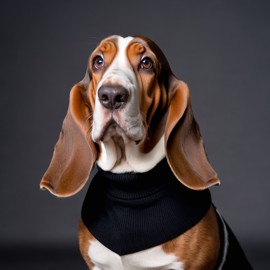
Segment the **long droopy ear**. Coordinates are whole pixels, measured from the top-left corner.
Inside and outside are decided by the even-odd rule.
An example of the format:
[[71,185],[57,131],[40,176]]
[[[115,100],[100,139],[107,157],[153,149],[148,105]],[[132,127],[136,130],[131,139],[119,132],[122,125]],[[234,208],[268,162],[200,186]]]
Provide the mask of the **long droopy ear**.
[[96,149],[94,144],[90,137],[90,124],[92,112],[87,95],[87,86],[84,80],[73,87],[70,93],[70,99],[68,111],[63,123],[62,129],[57,143],[55,147],[51,162],[41,181],[40,186],[43,189],[47,189],[53,194],[59,197],[68,197],[78,192],[84,185],[88,179],[94,162],[96,158]]
[[168,116],[165,131],[166,154],[168,162],[173,172],[180,182],[181,182],[188,187],[195,190],[202,190],[219,183],[219,180],[216,173],[208,161],[203,142],[198,125],[194,118],[190,102],[189,91],[188,87],[184,82],[177,80],[173,75],[171,79],[170,78],[169,95],[170,102]]

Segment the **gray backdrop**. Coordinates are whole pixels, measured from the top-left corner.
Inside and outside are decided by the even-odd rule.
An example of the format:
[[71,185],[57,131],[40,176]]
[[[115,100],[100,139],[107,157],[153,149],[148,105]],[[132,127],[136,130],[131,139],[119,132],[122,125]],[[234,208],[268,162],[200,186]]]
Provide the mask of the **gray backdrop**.
[[95,1],[17,1],[1,1],[0,11],[1,45],[1,72],[0,125],[1,129],[0,226],[0,269],[14,269],[20,265],[20,269],[86,269],[79,255],[77,240],[77,229],[81,205],[88,186],[72,198],[60,199],[39,190],[39,182],[48,165],[67,109],[69,92],[72,86],[83,78],[88,56],[101,39],[112,34],[128,35],[141,34],[149,36],[158,43],[167,57],[175,74],[189,84],[193,109],[204,139],[210,161],[218,173],[222,183],[219,187],[211,188],[214,202],[234,231],[248,256],[256,269],[270,269],[270,252],[269,175],[270,129],[269,124],[270,108],[269,104],[270,92],[270,2],[250,0],[237,1],[183,1],[179,0]]

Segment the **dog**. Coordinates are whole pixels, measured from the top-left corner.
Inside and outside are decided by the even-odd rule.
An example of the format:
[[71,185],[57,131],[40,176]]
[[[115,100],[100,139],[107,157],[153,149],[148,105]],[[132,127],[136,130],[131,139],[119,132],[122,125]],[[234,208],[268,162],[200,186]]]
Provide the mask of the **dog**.
[[146,269],[204,270],[219,269],[252,269],[239,243],[230,228],[212,202],[209,188],[220,183],[216,172],[211,165],[208,159],[199,127],[193,115],[188,85],[174,75],[166,58],[159,46],[150,38],[143,36],[122,37],[115,35],[103,39],[90,56],[85,77],[71,89],[68,110],[50,164],[41,181],[40,187],[59,197],[72,196],[84,187],[91,172],[95,172],[83,204],[81,218],[79,225],[79,244],[81,253],[89,269],[99,270]]

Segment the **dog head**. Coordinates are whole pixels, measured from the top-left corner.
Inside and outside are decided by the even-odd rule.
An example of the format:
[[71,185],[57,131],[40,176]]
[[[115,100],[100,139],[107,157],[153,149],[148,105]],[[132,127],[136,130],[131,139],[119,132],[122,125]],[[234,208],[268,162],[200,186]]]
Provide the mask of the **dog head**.
[[141,36],[127,37],[111,36],[101,41],[101,42],[90,56],[85,78],[73,87],[70,93],[70,99],[68,111],[48,169],[41,180],[41,188],[47,189],[55,195],[62,197],[73,195],[81,189],[89,177],[92,167],[95,162],[103,169],[117,173],[129,171],[140,172],[147,171],[156,165],[165,156],[171,168],[178,180],[191,189],[202,190],[219,183],[216,173],[208,161],[199,127],[194,118],[190,102],[189,90],[186,84],[175,77],[166,58],[158,46],[151,39]]

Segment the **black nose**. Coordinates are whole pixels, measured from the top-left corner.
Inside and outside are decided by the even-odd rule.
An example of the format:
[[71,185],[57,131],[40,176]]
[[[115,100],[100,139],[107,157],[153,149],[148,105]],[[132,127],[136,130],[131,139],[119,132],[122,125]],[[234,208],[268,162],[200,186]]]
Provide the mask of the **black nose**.
[[118,86],[101,86],[98,91],[98,97],[101,104],[106,108],[111,110],[118,109],[125,105],[129,97],[129,93],[128,92],[124,87]]

